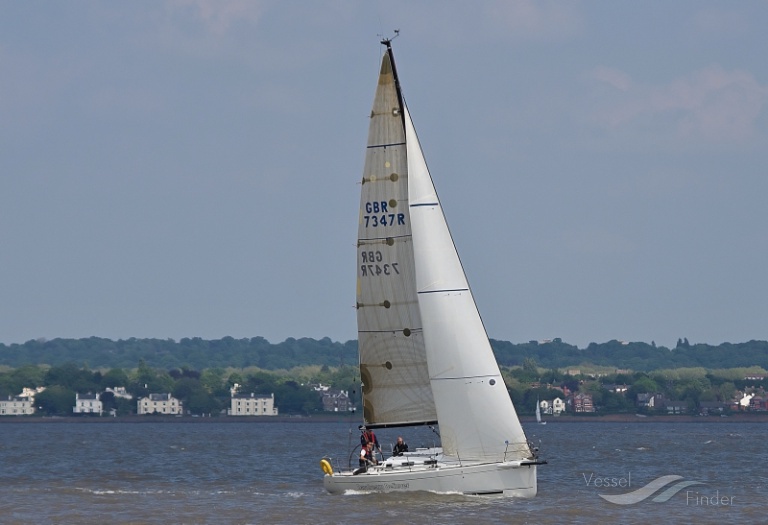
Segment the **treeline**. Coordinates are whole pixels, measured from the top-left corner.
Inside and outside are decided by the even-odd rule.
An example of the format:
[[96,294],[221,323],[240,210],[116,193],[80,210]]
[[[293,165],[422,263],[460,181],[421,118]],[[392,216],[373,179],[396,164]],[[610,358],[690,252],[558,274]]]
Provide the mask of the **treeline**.
[[[152,368],[142,361],[133,369],[93,370],[70,363],[55,366],[27,365],[14,369],[0,370],[0,398],[18,395],[25,388],[39,389],[35,399],[36,416],[72,416],[76,393],[99,393],[105,414],[124,416],[136,414],[137,400],[151,393],[170,393],[182,402],[186,415],[224,416],[230,404],[232,386],[240,385],[239,392],[275,396],[275,405],[283,415],[290,414],[313,415],[323,412],[321,394],[313,387],[319,384],[346,391],[353,406],[360,410],[360,380],[356,366],[330,367],[317,365],[277,371],[211,368],[200,370],[186,368],[166,370]],[[764,395],[768,385],[768,371],[759,367],[722,369],[686,368],[645,372],[580,373],[572,375],[561,370],[540,368],[533,358],[526,358],[522,366],[502,367],[505,383],[519,414],[533,415],[537,400],[566,399],[570,393],[589,393],[598,414],[621,413],[666,413],[666,406],[660,403],[653,410],[638,404],[639,394],[651,394],[685,407],[683,413],[697,414],[702,411],[703,403],[719,403],[721,412],[728,413],[731,402],[740,399],[744,392]],[[131,396],[131,400],[114,394],[116,387],[123,387]],[[620,392],[615,388],[624,385]]]
[[532,358],[543,368],[562,368],[578,366],[585,363],[601,366],[645,372],[661,369],[692,368],[699,367],[710,369],[719,369],[758,366],[768,369],[768,342],[754,340],[743,343],[724,343],[716,346],[705,344],[690,344],[686,338],[678,340],[676,347],[671,349],[654,343],[610,341],[602,344],[590,343],[586,349],[580,349],[556,339],[546,343],[531,342],[520,344],[491,340],[499,364],[503,366],[521,366],[526,358]]
[[[151,367],[166,369],[246,368],[255,367],[266,370],[283,370],[310,365],[343,366],[358,365],[357,341],[334,342],[327,338],[317,340],[309,338],[296,339],[290,338],[280,343],[272,343],[261,337],[236,339],[228,336],[214,341],[199,338],[167,339],[128,339],[115,341],[103,338],[92,337],[80,339],[33,340],[22,344],[0,344],[0,365],[17,368],[27,365],[77,363],[94,369],[135,368],[141,360]],[[585,363],[637,371],[701,367],[711,369],[759,366],[768,369],[768,341],[754,341],[714,345],[689,343],[687,339],[680,339],[674,349],[652,343],[611,341],[604,343],[591,343],[584,350],[555,338],[548,342],[533,342],[517,344],[493,339],[491,343],[500,366],[521,366],[526,358],[534,359],[541,367],[552,369],[578,366]]]
[[151,367],[170,369],[185,367],[198,370],[206,368],[241,368],[256,367],[267,370],[287,369],[308,365],[323,365],[332,366],[357,365],[358,361],[356,340],[345,343],[332,342],[328,337],[318,340],[308,338],[296,339],[290,338],[281,343],[273,344],[261,337],[237,339],[226,337],[216,340],[206,340],[199,338],[183,338],[177,342],[172,339],[140,339],[134,338],[114,341],[110,339],[91,337],[79,339],[32,340],[22,344],[0,345],[0,365],[15,367],[40,364],[59,365],[66,363],[76,363],[85,364],[91,368],[135,368],[141,360]]
[[[348,391],[353,402],[360,401],[356,367],[348,366],[333,368],[325,366],[306,367],[284,372],[268,372],[257,369],[226,370],[219,368],[208,368],[200,371],[187,368],[164,370],[151,367],[141,360],[138,367],[133,369],[113,368],[103,371],[80,367],[72,363],[52,366],[25,365],[18,368],[0,371],[0,398],[19,395],[23,388],[45,388],[35,395],[36,414],[46,416],[72,416],[77,394],[99,393],[105,415],[113,411],[118,417],[137,413],[137,400],[151,393],[169,393],[183,402],[184,414],[220,416],[230,407],[231,389],[235,384],[239,385],[239,392],[275,396],[275,405],[282,414],[296,414],[309,415],[323,411],[321,396],[311,385],[319,383],[330,384]],[[133,398],[127,399],[113,394],[116,387],[123,387]]]

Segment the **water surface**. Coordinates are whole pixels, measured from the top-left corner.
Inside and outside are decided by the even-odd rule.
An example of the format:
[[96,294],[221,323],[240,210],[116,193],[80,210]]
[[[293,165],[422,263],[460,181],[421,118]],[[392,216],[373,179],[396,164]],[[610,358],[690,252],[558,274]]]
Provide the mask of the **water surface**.
[[[539,495],[532,501],[424,493],[331,495],[324,492],[319,459],[326,455],[345,463],[358,439],[358,430],[347,422],[318,423],[298,419],[294,422],[65,423],[0,423],[0,487],[4,496],[0,501],[0,523],[7,524],[278,524],[321,524],[490,523],[560,524],[565,523],[743,523],[765,523],[768,509],[768,446],[765,439],[768,423],[574,423],[524,424],[528,437],[539,445],[550,464],[539,468]],[[600,494],[618,495],[639,489],[664,475],[679,475],[681,482],[697,482],[661,503],[648,498],[633,505],[617,505],[601,499]],[[401,432],[411,446],[434,444],[435,437],[427,428],[377,432],[385,450]]]

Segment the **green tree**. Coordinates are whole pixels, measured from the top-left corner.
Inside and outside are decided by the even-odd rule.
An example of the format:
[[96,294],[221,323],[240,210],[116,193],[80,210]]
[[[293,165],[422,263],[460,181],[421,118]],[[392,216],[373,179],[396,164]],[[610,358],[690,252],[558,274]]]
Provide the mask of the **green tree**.
[[140,384],[145,385],[145,388],[149,388],[149,384],[153,382],[157,375],[156,371],[149,367],[145,361],[142,358],[139,362],[136,377],[136,381]]
[[173,390],[173,396],[181,400],[186,411],[192,414],[209,414],[218,413],[222,406],[205,387],[199,379],[189,377],[185,377],[178,380]]
[[656,393],[660,391],[660,388],[657,382],[650,378],[651,377],[643,376],[639,378],[632,384],[631,389],[634,394],[641,393]]
[[34,388],[44,385],[45,373],[43,369],[36,365],[26,365],[14,370],[11,375],[16,386],[17,393],[21,393],[23,387]]
[[102,404],[102,409],[104,414],[109,415],[111,410],[116,410],[116,398],[113,392],[105,391],[100,394],[99,399]]
[[121,397],[114,397],[114,406],[116,413],[117,417],[130,415],[136,413],[136,399],[128,399]]
[[211,415],[215,416],[219,414],[222,408],[222,403],[209,393],[203,389],[192,392],[189,396],[185,405],[189,412],[193,414],[207,415]]
[[96,392],[100,389],[101,378],[101,374],[96,375],[88,370],[79,368],[78,366],[72,363],[67,363],[50,368],[45,375],[45,385],[56,385],[64,387],[79,393]]
[[76,396],[73,390],[60,385],[53,385],[48,387],[42,392],[36,395],[35,400],[35,404],[42,414],[50,416],[67,416],[72,414],[75,403]]
[[235,373],[230,374],[226,382],[227,388],[231,388],[236,384],[243,385],[245,381],[240,373],[235,372]]
[[277,379],[275,375],[265,372],[259,371],[249,375],[240,391],[243,393],[269,394],[274,392],[277,387]]
[[210,369],[206,369],[201,372],[200,381],[206,391],[217,397],[229,397],[229,387],[224,378],[225,370],[218,368],[212,368]]
[[627,412],[633,409],[633,404],[622,394],[604,390],[602,393],[602,405],[605,412],[608,413]]
[[716,399],[721,402],[727,402],[735,397],[736,390],[735,386],[733,382],[725,382],[720,385],[716,391]]
[[0,373],[0,394],[3,398],[20,394],[25,387],[34,388],[44,385],[44,378],[45,374],[42,368],[35,365],[26,365],[19,368]]
[[102,388],[126,387],[130,384],[130,380],[127,373],[122,368],[113,368],[103,375],[102,380]]
[[139,365],[135,378],[129,385],[128,390],[137,398],[145,397],[150,393],[161,393],[172,392],[175,382],[167,372],[155,370],[150,367],[142,360]]
[[299,385],[296,381],[289,380],[275,386],[275,403],[279,408],[281,412],[308,414],[314,412],[318,412],[322,410],[322,404],[321,397],[315,391],[308,387]]
[[529,357],[524,359],[522,366],[523,371],[535,376],[538,376],[538,368],[535,358]]

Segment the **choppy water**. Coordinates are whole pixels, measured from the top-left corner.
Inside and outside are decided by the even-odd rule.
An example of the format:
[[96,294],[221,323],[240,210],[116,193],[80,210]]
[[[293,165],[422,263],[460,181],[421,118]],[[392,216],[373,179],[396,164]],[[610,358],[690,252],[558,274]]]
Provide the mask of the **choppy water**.
[[[504,523],[556,524],[569,523],[744,523],[768,523],[768,444],[765,439],[768,423],[558,423],[525,425],[529,438],[539,443],[550,464],[539,468],[539,494],[534,500],[495,499],[426,493],[329,495],[323,490],[319,460],[324,455],[347,459],[349,442],[357,442],[357,430],[346,423],[295,422],[247,423],[0,423],[0,524],[307,524]],[[638,489],[663,475],[680,475],[680,481],[697,481],[703,483],[685,488],[665,502],[644,501],[624,506],[606,502],[598,494],[621,494]],[[432,445],[432,437],[427,430],[401,430],[411,445]],[[382,444],[395,441],[396,431],[378,431]],[[629,487],[595,487],[596,477],[603,483],[630,483]],[[718,505],[708,504],[701,498],[718,495]]]

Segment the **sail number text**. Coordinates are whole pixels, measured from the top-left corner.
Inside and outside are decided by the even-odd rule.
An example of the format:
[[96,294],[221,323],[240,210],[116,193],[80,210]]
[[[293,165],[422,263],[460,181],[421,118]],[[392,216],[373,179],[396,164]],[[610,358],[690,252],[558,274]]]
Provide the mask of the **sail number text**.
[[388,210],[388,203],[385,201],[374,201],[372,202],[366,202],[364,208],[366,213],[363,217],[365,221],[365,227],[372,227],[399,226],[405,224],[405,213],[395,213]]
[[399,275],[398,263],[394,262],[391,263],[383,262],[383,256],[381,251],[363,251],[361,254],[362,263],[360,269],[361,268],[362,277],[385,275]]

